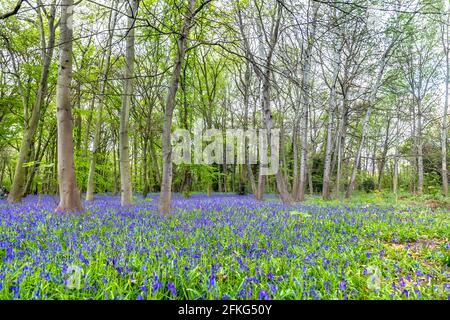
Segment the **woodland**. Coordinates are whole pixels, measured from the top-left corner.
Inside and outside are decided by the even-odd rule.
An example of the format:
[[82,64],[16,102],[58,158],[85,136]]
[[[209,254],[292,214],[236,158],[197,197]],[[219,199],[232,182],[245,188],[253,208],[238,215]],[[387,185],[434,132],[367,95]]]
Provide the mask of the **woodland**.
[[[0,15],[0,298],[5,299],[229,299],[448,299],[450,295],[450,244],[448,176],[450,3],[446,0],[1,0]],[[234,161],[182,163],[174,161],[173,131],[181,128],[194,136],[196,123],[224,134],[231,129],[256,130],[269,146],[276,144],[278,171],[265,175],[262,161],[249,161],[252,144],[245,140],[243,162]],[[207,146],[208,140],[190,142],[194,148]],[[227,151],[225,139],[217,147]],[[272,128],[280,132],[276,140]]]

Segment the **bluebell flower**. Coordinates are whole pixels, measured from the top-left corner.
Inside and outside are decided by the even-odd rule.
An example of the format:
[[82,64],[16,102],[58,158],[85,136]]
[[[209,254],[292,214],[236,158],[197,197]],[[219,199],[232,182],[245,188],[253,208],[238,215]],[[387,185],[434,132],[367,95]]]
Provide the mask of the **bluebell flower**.
[[270,292],[274,295],[277,293],[277,286],[274,284],[270,284],[270,283],[268,284]]
[[154,275],[152,282],[152,294],[156,294],[154,293],[160,288],[162,288],[162,283],[159,282],[158,277],[157,275]]
[[19,287],[14,285],[13,285],[9,287],[9,291],[12,291],[13,293],[13,297],[11,298],[15,299],[19,298]]
[[176,290],[175,286],[173,282],[168,282],[167,287],[168,289],[171,293],[173,297],[176,297]]
[[266,290],[260,289],[259,293],[258,294],[258,300],[270,300],[270,297]]
[[242,288],[237,292],[236,297],[239,298],[245,298],[246,294],[246,292],[245,288]]
[[346,280],[341,280],[338,285],[338,289],[343,290],[341,291],[345,291],[346,289],[346,284],[347,286]]

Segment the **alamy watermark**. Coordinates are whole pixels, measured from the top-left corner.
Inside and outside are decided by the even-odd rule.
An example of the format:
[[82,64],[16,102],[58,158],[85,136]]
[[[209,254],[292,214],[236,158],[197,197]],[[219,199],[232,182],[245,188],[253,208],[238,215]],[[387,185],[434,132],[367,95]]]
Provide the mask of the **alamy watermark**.
[[381,273],[380,269],[376,266],[368,266],[366,270],[366,274],[368,275],[367,283],[367,287],[370,289],[376,290],[380,290],[381,284]]
[[221,130],[213,128],[207,129],[204,128],[202,122],[196,122],[193,129],[193,135],[188,129],[176,129],[172,134],[172,159],[174,163],[179,164],[248,164],[260,164],[260,175],[275,175],[279,169],[279,155],[280,133],[280,129],[273,129],[269,130],[265,129],[231,129]]
[[66,282],[66,287],[69,289],[75,289],[79,290],[81,287],[81,278],[83,274],[83,269],[80,267],[76,265],[70,265],[67,269],[68,278]]

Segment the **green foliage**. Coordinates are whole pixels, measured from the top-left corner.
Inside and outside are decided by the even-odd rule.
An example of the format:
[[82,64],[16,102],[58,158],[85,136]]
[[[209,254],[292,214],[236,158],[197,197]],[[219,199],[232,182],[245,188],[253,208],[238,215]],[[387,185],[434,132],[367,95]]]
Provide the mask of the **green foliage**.
[[288,213],[292,216],[297,216],[301,218],[308,218],[312,216],[308,213],[296,210],[293,211],[291,211]]
[[443,259],[442,260],[444,264],[448,267],[450,267],[450,253],[447,253],[443,255]]
[[369,193],[375,190],[375,183],[373,179],[371,178],[366,178],[361,184],[361,189],[367,193]]
[[186,198],[186,199],[191,197],[192,193],[190,190],[184,190],[182,193],[183,197]]

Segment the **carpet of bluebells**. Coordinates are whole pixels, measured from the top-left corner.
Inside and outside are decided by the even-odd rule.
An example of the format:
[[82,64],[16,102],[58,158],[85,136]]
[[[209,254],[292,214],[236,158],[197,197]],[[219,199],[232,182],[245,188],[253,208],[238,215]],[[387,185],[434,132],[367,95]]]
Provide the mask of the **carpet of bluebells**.
[[196,194],[187,199],[175,194],[172,201],[173,213],[166,218],[156,214],[157,194],[144,199],[136,198],[134,205],[121,209],[118,196],[98,196],[92,203],[83,203],[87,212],[77,215],[54,214],[56,199],[50,196],[27,196],[21,204],[11,205],[0,199],[0,299],[450,299],[450,239],[449,212],[442,209],[436,210],[419,207],[392,207],[372,205],[338,205],[315,203],[285,205],[274,199],[259,203],[250,196],[218,194],[211,197]]

